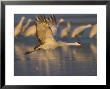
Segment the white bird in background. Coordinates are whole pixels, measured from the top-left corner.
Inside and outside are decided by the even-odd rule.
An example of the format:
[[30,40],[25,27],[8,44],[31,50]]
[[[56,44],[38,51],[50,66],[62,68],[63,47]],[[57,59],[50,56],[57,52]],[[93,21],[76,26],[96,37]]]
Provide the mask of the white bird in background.
[[72,45],[76,46],[80,46],[80,44],[76,42],[72,43],[60,42],[62,41],[57,42],[54,37],[53,34],[52,30],[50,26],[50,19],[51,21],[51,22],[55,23],[55,21],[56,21],[54,16],[53,15],[49,18],[52,18],[47,20],[45,16],[38,16],[36,19],[35,26],[36,24],[36,37],[37,37],[40,44],[41,45],[36,46],[33,50],[25,53],[26,54],[28,54],[36,51],[37,50],[41,49],[45,50],[54,49],[60,46],[68,46]]
[[26,18],[25,16],[22,16],[19,22],[15,28],[14,35],[16,37],[20,34],[23,27],[23,23]]
[[60,34],[61,38],[67,37],[70,31],[71,26],[70,22],[67,22],[65,27],[61,30],[61,36]]
[[25,32],[32,21],[32,19],[28,19],[27,23],[23,26],[22,33],[24,33]]
[[33,25],[29,27],[28,27],[26,31],[23,33],[25,37],[34,36],[36,35],[36,27],[37,26]]
[[93,25],[90,33],[89,38],[92,38],[96,36],[97,32],[97,24]]
[[92,27],[92,25],[90,24],[86,25],[83,25],[78,27],[73,30],[71,37],[74,38],[76,37],[86,29]]

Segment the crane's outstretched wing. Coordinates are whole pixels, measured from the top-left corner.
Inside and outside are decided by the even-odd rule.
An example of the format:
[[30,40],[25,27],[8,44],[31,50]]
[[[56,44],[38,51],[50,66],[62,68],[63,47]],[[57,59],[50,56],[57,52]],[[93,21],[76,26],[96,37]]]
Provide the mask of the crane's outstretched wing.
[[48,17],[50,18],[46,18],[45,16],[41,16],[41,15],[37,17],[35,22],[36,28],[36,35],[39,40],[40,43],[43,44],[44,44],[47,39],[50,38],[54,39],[53,34],[51,27],[53,25],[56,23],[55,17],[53,16]]

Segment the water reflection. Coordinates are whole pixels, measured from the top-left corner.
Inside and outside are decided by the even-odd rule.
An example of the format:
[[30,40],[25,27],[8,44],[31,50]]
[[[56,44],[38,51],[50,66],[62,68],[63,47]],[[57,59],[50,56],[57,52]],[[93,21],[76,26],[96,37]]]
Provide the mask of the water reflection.
[[[89,50],[91,49],[86,49],[85,47],[81,47],[79,48],[75,48],[73,51],[73,57],[78,61],[90,61],[95,59],[97,59],[93,56],[97,54],[95,53],[94,55],[92,52],[92,55],[90,51],[94,52],[93,51],[93,49]],[[91,45],[91,44],[90,43],[90,45]],[[88,47],[87,46],[87,48],[88,48]],[[95,49],[94,50],[95,52]]]
[[90,47],[92,52],[96,55],[97,53],[97,49],[96,44],[92,43],[91,42]]
[[[92,55],[96,55],[96,46],[93,44],[89,44],[89,49],[85,49],[85,47],[76,47],[66,46],[58,48],[54,50],[49,50],[47,51],[41,50],[34,52],[33,53],[28,55],[24,55],[25,52],[29,50],[31,50],[35,47],[32,45],[28,45],[21,43],[16,43],[15,46],[15,51],[16,55],[15,62],[15,75],[21,76],[19,75],[35,76],[33,75],[38,76],[36,75],[41,76],[58,76],[62,75],[62,76],[66,75],[64,76],[70,75],[74,76],[83,75],[96,75],[96,61],[93,59],[97,59],[95,58],[97,57]],[[17,59],[19,60],[16,60]]]
[[21,60],[25,60],[25,56],[23,55],[24,53],[23,48],[24,50],[23,45],[17,44],[16,43],[15,48],[16,58],[20,59]]
[[15,45],[15,54],[17,59],[22,60],[26,60],[26,56],[23,54],[27,51],[32,50],[34,46],[29,46],[22,43],[23,44],[18,43],[16,44]]

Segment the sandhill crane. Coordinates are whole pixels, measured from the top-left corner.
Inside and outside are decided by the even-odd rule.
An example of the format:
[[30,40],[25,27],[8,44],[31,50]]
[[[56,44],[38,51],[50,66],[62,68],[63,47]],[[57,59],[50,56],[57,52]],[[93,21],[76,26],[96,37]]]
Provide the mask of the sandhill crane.
[[67,25],[64,29],[61,30],[61,38],[67,37],[70,31],[71,26],[70,23],[71,22],[67,22],[66,26]]
[[86,25],[84,25],[80,26],[73,30],[71,37],[74,38],[76,37],[87,28],[89,28],[93,26],[90,24]]
[[32,21],[32,19],[28,19],[27,23],[23,26],[22,32],[23,34],[25,30],[26,32],[26,30]]
[[21,17],[21,18],[19,22],[15,28],[14,35],[16,37],[20,34],[23,27],[23,23],[26,17],[25,16]]
[[[75,43],[71,43],[61,42],[62,41],[57,42],[54,37],[50,26],[52,26],[48,23],[50,23],[50,19],[48,19],[44,16],[38,16],[35,21],[36,31],[36,37],[37,37],[40,44],[41,45],[35,46],[35,48],[31,51],[27,52],[24,54],[28,54],[40,49],[46,50],[53,49],[54,49],[60,46],[68,46],[72,45],[76,46],[80,46],[80,44],[76,42]],[[51,16],[51,22],[55,22],[55,20],[54,16]]]
[[37,26],[33,25],[31,26],[23,33],[25,37],[34,36],[36,35],[36,27]]
[[94,25],[93,25],[90,33],[89,38],[94,38],[92,37],[96,36],[97,32],[97,24],[96,24]]

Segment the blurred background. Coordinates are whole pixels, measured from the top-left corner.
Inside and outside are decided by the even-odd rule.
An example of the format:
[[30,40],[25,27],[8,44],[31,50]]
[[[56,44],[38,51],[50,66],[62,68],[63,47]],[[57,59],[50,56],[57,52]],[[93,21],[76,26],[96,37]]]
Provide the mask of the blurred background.
[[[36,52],[34,52],[28,55],[24,55],[25,52],[29,50],[32,50],[35,46],[38,43],[36,39],[37,39],[33,32],[35,32],[34,30],[34,26],[33,26],[35,18],[35,17],[39,15],[33,14],[15,14],[14,17],[14,21],[15,33],[17,32],[17,35],[15,35],[15,50],[14,69],[14,75],[17,76],[96,76],[97,74],[97,30],[96,26],[97,22],[97,15],[95,14],[54,14],[56,18],[58,24],[56,25],[57,31],[55,31],[55,33],[54,37],[57,41],[72,42],[77,42],[81,44],[81,46],[67,46],[59,47],[53,50],[46,51],[40,50]],[[17,31],[17,27],[20,26],[23,28],[21,32]],[[91,34],[96,33],[92,37],[90,36]],[[50,15],[44,15],[48,17]]]

